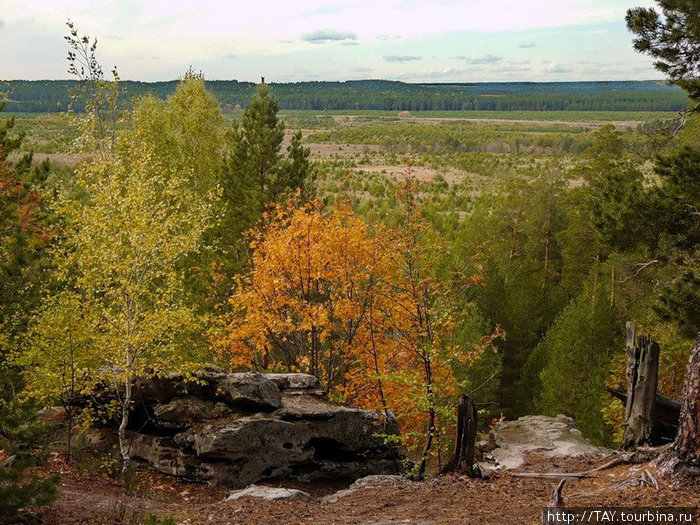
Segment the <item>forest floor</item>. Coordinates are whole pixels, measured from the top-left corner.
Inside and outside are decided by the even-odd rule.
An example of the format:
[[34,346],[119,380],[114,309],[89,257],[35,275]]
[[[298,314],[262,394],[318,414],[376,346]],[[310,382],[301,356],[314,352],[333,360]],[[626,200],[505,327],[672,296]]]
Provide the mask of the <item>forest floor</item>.
[[[500,525],[541,523],[541,512],[550,499],[557,480],[516,477],[510,473],[500,473],[487,480],[442,476],[426,482],[408,482],[363,487],[333,503],[322,503],[321,498],[345,487],[341,484],[277,483],[273,485],[301,489],[312,494],[311,501],[266,501],[248,498],[223,503],[229,489],[189,483],[148,472],[137,472],[136,488],[126,492],[123,485],[106,477],[81,475],[73,468],[65,465],[59,457],[54,457],[51,469],[63,473],[59,498],[45,518],[47,524],[90,524],[143,523],[143,517],[152,512],[160,516],[173,515],[177,524],[404,524],[469,524]],[[638,486],[620,487],[620,481],[629,477],[631,467],[620,466],[599,472],[595,477],[567,483],[563,492],[566,506],[629,507],[700,507],[700,484],[678,488],[660,480],[660,487]],[[529,472],[582,472],[605,462],[600,456],[557,459],[534,456],[519,470]],[[638,467],[634,475],[641,475],[645,467]]]

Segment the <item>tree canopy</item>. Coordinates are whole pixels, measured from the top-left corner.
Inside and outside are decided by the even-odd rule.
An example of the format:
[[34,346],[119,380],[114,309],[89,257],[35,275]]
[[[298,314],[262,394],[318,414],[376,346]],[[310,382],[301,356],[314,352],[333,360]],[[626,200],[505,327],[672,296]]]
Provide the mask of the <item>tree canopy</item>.
[[695,0],[655,0],[661,10],[661,14],[652,8],[636,8],[628,10],[626,17],[627,27],[636,35],[634,46],[637,51],[648,54],[655,58],[654,66],[664,73],[675,83],[687,91],[691,98],[700,101],[700,4]]

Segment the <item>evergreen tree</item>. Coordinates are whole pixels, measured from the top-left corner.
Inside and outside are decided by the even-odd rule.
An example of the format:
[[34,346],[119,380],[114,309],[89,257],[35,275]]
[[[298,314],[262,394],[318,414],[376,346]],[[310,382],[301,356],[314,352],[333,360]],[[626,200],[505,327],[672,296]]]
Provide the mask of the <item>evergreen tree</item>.
[[516,389],[523,366],[552,321],[569,297],[562,296],[559,286],[562,268],[562,257],[558,239],[564,224],[561,202],[565,189],[563,178],[555,170],[539,175],[531,181],[520,178],[509,179],[495,195],[488,195],[478,201],[465,229],[471,231],[476,238],[465,241],[472,245],[470,252],[483,251],[485,274],[485,285],[474,290],[476,300],[490,321],[503,327],[507,337],[498,344],[503,363],[499,396],[502,406],[511,415],[522,414],[525,409],[522,405],[523,398]]
[[700,149],[685,145],[668,154],[657,157],[654,169],[660,178],[660,184],[648,189],[646,201],[650,204],[645,209],[645,223],[651,226],[647,232],[646,242],[653,247],[652,256],[675,270],[672,280],[661,285],[656,309],[663,319],[676,322],[686,337],[694,337],[700,330],[700,212],[698,208],[700,204]]
[[649,54],[656,59],[654,66],[660,71],[664,72],[675,83],[687,91],[693,99],[700,100],[700,3],[696,0],[655,0],[661,9],[661,15],[653,8],[636,8],[628,10],[626,17],[628,29],[635,34],[634,47],[637,51]]
[[231,154],[230,159],[234,165],[229,164],[242,187],[251,187],[259,211],[274,198],[278,190],[278,179],[281,157],[280,152],[284,135],[284,123],[280,121],[278,116],[279,106],[277,102],[269,93],[269,85],[261,84],[258,88],[258,94],[252,99],[251,106],[244,112],[240,126],[237,122],[231,130],[230,141]]
[[[697,288],[700,277],[700,219],[699,205],[700,199],[700,142],[698,138],[699,120],[696,115],[687,120],[682,119],[683,130],[676,138],[672,151],[656,158],[654,169],[661,182],[646,191],[645,222],[651,226],[642,240],[662,262],[674,263],[678,270],[676,278],[662,287],[657,308],[663,318],[677,322],[686,335],[692,337],[700,330],[700,293]],[[627,12],[627,26],[637,37],[634,42],[635,49],[656,58],[655,67],[669,76],[670,80],[683,88],[696,103],[689,113],[697,112],[700,107],[700,4],[695,0],[657,0],[662,14],[650,8],[635,8]]]
[[[302,146],[302,132],[298,131],[292,136],[290,144],[287,148],[287,156],[280,174],[277,186],[277,191],[286,191],[292,189],[301,189],[305,196],[309,197],[315,174],[313,165],[309,159],[310,154],[310,150]],[[273,200],[277,199],[282,195],[274,195]]]
[[8,133],[14,125],[14,119],[8,119],[0,123],[0,450],[9,455],[0,458],[0,522],[4,523],[30,520],[29,512],[52,503],[56,496],[56,478],[42,478],[31,475],[27,469],[37,463],[36,452],[46,434],[46,428],[36,423],[36,406],[18,399],[23,389],[20,370],[11,363],[19,348],[19,340],[23,337],[29,316],[38,299],[37,285],[41,275],[43,248],[45,238],[40,219],[41,203],[38,192],[29,189],[18,173],[17,168],[27,175],[32,155],[24,155],[14,167],[6,161],[7,154],[21,145],[23,134],[13,135]]
[[587,205],[595,227],[605,245],[611,249],[627,250],[636,243],[639,236],[644,233],[639,214],[641,208],[644,177],[637,167],[639,160],[629,155],[619,132],[611,125],[605,125],[595,133],[595,141],[585,152],[589,163],[582,168],[581,176],[587,181]]
[[57,495],[58,476],[44,477],[32,475],[28,469],[38,464],[37,450],[42,447],[46,437],[47,427],[36,422],[37,409],[32,403],[18,400],[18,394],[23,389],[18,370],[0,361],[0,449],[8,455],[0,460],[0,523],[28,523],[40,510],[54,501]]
[[263,83],[258,86],[257,95],[253,97],[250,107],[246,109],[240,122],[234,122],[227,136],[228,150],[218,181],[221,194],[220,224],[216,229],[215,236],[221,251],[225,273],[230,274],[241,270],[248,260],[248,250],[242,234],[254,225],[264,210],[271,202],[280,201],[291,191],[304,188],[313,168],[309,160],[309,151],[301,145],[301,133],[297,132],[293,137],[285,158],[282,153],[282,144],[284,137],[284,123],[278,118],[279,105],[271,95],[269,86]]
[[533,353],[526,367],[525,377],[532,381],[538,368],[542,367],[539,376],[541,388],[531,382],[531,393],[541,392],[536,398],[535,407],[542,413],[552,416],[562,413],[576,418],[577,426],[585,436],[599,443],[609,443],[609,431],[606,427],[601,410],[605,392],[605,380],[608,374],[611,356],[620,343],[617,319],[608,299],[609,286],[602,286],[598,275],[593,275],[583,292],[564,309],[549,329],[546,335]]

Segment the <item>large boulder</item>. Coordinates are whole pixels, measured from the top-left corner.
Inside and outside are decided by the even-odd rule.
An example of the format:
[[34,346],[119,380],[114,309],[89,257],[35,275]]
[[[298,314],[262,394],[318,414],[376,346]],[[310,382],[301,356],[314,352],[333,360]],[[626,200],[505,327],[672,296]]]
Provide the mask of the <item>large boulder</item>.
[[[261,480],[288,478],[307,480],[330,478],[351,480],[371,474],[392,474],[397,472],[400,462],[396,450],[384,440],[384,436],[398,433],[398,425],[392,414],[388,419],[376,412],[334,405],[323,397],[315,377],[302,374],[225,373],[208,369],[189,378],[175,375],[148,378],[137,383],[137,400],[129,424],[133,459],[155,470],[192,480],[221,483],[240,488]],[[106,427],[92,432],[90,441],[94,448],[103,450],[116,439],[117,421],[110,421]]]
[[[234,407],[245,409],[275,409],[281,406],[280,388],[264,375],[255,372],[241,373],[227,373],[215,370],[206,370],[188,376],[173,373],[143,376],[135,379],[132,390],[133,402],[145,405],[165,404],[173,398],[189,396],[206,401],[222,401]],[[98,386],[89,396],[76,396],[70,403],[82,407],[94,404],[105,404],[121,398],[124,394],[122,384],[115,390],[107,380],[102,386]]]

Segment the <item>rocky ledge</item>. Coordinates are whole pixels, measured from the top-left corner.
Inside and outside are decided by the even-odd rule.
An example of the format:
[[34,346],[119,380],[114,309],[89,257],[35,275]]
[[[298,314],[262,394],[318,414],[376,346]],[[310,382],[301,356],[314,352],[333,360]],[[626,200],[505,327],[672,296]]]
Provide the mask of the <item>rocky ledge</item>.
[[594,445],[584,438],[579,430],[575,428],[574,420],[564,415],[553,417],[538,415],[523,416],[517,420],[497,423],[485,439],[476,444],[484,462],[481,466],[486,470],[512,470],[520,468],[526,461],[530,454],[537,453],[547,457],[574,457],[586,455],[610,455],[612,451]]
[[[187,479],[243,487],[255,482],[273,479],[295,479],[305,481],[330,478],[352,480],[372,474],[392,474],[397,472],[401,461],[394,449],[387,445],[381,434],[398,434],[398,424],[393,417],[387,422],[375,412],[334,405],[326,400],[315,377],[304,374],[227,373],[208,371],[197,374],[194,381],[186,382],[182,376],[173,375],[145,380],[136,388],[138,393],[129,425],[133,459],[155,470]],[[88,445],[97,450],[109,450],[116,442],[116,424],[108,424],[105,428],[93,429],[88,436]],[[90,402],[83,399],[75,403],[84,406]]]

